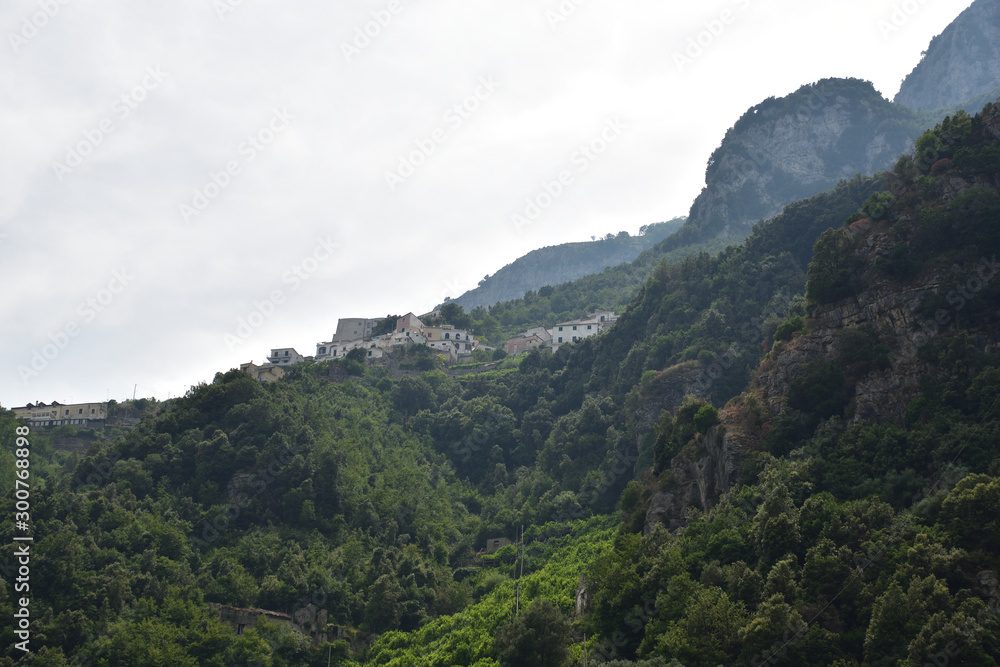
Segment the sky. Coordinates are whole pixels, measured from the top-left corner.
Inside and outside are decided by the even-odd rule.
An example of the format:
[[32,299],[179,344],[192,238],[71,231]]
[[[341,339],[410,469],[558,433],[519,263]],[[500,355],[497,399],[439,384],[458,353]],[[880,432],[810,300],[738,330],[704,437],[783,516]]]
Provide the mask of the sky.
[[933,38],[971,4],[971,0],[842,0],[832,3],[780,0],[715,0],[697,3],[594,0],[470,1],[384,0],[334,4],[317,0],[209,0],[145,3],[122,0],[5,0],[0,9],[0,121],[6,129],[0,164],[0,405],[177,396],[244,361],[263,363],[272,347],[293,347],[308,356],[334,332],[338,318],[425,312],[535,248],[625,231],[685,214],[704,184],[705,163],[728,129],[752,105],[829,76],[867,79],[890,100]]

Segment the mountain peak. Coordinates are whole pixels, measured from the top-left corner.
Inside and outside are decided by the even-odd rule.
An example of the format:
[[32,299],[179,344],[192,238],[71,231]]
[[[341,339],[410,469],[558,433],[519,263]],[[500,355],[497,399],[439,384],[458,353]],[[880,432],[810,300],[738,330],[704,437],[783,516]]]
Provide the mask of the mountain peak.
[[[932,40],[922,60],[905,79],[894,101],[916,109],[936,110],[964,103],[968,100],[996,92],[1000,78],[1000,0],[977,0],[963,12],[939,35]],[[982,104],[971,105],[981,108]]]

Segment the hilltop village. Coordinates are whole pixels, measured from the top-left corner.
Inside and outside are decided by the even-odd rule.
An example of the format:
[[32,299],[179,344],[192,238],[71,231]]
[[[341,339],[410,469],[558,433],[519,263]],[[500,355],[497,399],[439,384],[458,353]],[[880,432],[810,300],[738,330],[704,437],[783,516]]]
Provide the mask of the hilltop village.
[[[439,309],[418,317],[411,312],[397,319],[391,332],[375,334],[377,330],[386,328],[386,320],[374,318],[339,318],[336,331],[329,341],[316,343],[316,355],[304,356],[293,347],[272,348],[265,364],[258,365],[251,362],[240,364],[240,369],[262,382],[277,380],[284,375],[284,368],[306,361],[325,361],[345,357],[355,349],[368,363],[376,364],[394,349],[417,345],[425,345],[433,350],[445,365],[456,365],[471,357],[476,350],[492,352],[498,348],[485,345],[468,330],[441,322],[443,312]],[[513,356],[541,348],[557,351],[560,347],[598,334],[608,329],[617,319],[616,312],[600,311],[582,318],[559,323],[550,328],[536,326],[508,340],[503,349],[506,354]],[[64,404],[54,401],[50,405],[40,401],[12,409],[16,416],[24,420],[33,428],[43,428],[67,425],[82,428],[103,429],[110,415],[108,402],[95,402]],[[133,425],[139,421],[119,416],[118,424]],[[424,324],[425,320],[436,324]]]
[[[380,323],[382,332],[386,328],[384,320],[365,318],[346,318],[338,320],[337,328],[330,341],[317,342],[315,356],[305,356],[292,347],[272,348],[265,364],[243,363],[240,368],[260,381],[272,381],[282,377],[285,368],[304,361],[323,361],[345,357],[354,350],[362,350],[363,358],[375,364],[391,350],[416,345],[425,345],[435,351],[446,365],[458,364],[477,350],[493,352],[496,348],[483,344],[471,331],[441,322],[441,309],[417,317],[411,312],[397,319],[391,331],[377,334]],[[617,320],[616,312],[600,311],[582,318],[559,323],[550,328],[542,327],[531,328],[508,340],[503,348],[507,355],[515,355],[541,348],[557,351],[559,347],[602,333]]]

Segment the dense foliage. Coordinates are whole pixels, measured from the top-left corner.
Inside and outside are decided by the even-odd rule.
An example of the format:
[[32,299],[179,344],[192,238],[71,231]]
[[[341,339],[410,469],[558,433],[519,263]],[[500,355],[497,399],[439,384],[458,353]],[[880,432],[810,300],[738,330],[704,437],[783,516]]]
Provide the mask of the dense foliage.
[[[901,161],[890,176],[847,180],[765,222],[739,247],[658,265],[610,332],[551,353],[535,351],[484,373],[445,372],[432,354],[417,348],[385,366],[368,366],[356,358],[295,365],[280,382],[261,384],[234,370],[176,400],[154,405],[136,428],[96,437],[84,456],[54,451],[57,433],[33,433],[32,649],[28,658],[15,649],[11,626],[3,626],[0,664],[179,665],[451,665],[598,664],[685,667],[725,665],[917,665],[946,663],[995,666],[1000,652],[996,571],[1000,570],[1000,357],[996,337],[997,282],[984,278],[919,349],[923,372],[919,393],[898,421],[851,419],[859,385],[876,374],[892,375],[895,340],[871,326],[848,327],[829,344],[831,355],[795,370],[778,415],[745,390],[755,368],[775,360],[813,326],[810,314],[877,282],[900,293],[929,276],[940,277],[945,302],[960,273],[949,272],[1000,250],[996,139],[981,119],[957,115],[920,139],[916,154]],[[703,506],[687,508],[683,529],[656,529],[653,510],[685,491],[680,481],[729,427],[755,436],[732,462],[735,484]],[[221,620],[217,605],[292,614],[311,604],[328,612],[325,636],[313,638],[263,618],[240,634]],[[699,396],[669,401],[672,371],[708,377]],[[11,470],[15,419],[0,410],[0,461]],[[6,575],[0,590],[0,614],[12,615],[16,596]],[[889,249],[872,264],[862,252],[877,239]],[[932,295],[920,309],[934,322],[942,306]],[[484,546],[520,535],[525,539],[487,554]],[[13,512],[9,478],[3,480],[3,512]],[[453,320],[478,316],[453,307],[441,315]],[[3,562],[9,573],[14,547],[4,544]]]

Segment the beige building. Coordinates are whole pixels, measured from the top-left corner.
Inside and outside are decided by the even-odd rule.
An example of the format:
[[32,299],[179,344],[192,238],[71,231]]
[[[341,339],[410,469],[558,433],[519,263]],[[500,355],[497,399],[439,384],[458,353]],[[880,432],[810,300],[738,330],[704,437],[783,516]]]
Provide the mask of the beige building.
[[425,327],[419,318],[411,312],[406,315],[399,318],[396,325],[396,333],[405,333],[409,332],[422,334]]
[[272,623],[288,627],[295,631],[310,637],[315,643],[324,643],[327,639],[326,631],[328,616],[326,609],[318,609],[312,603],[294,610],[294,616],[287,613],[256,608],[244,608],[211,603],[218,613],[221,621],[231,626],[236,635],[240,635],[247,630],[255,628],[261,616]]
[[428,343],[432,343],[445,342],[453,345],[460,356],[470,355],[479,343],[470,332],[457,328],[452,325],[442,325],[440,326],[432,326],[424,328],[424,334],[426,335]]
[[259,366],[251,362],[240,364],[240,370],[246,372],[254,379],[260,382],[265,382],[276,381],[284,375],[284,371],[281,367],[269,364]]
[[505,350],[508,355],[514,355],[540,348],[545,345],[545,341],[535,334],[528,336],[523,334],[507,341]]
[[489,554],[496,552],[499,548],[513,544],[512,540],[505,537],[500,537],[498,538],[492,538],[487,540],[486,549],[486,553]]
[[377,320],[368,318],[343,318],[338,320],[337,329],[331,340],[334,342],[340,342],[351,341],[359,339],[367,339],[371,338],[374,327],[378,322]]
[[12,409],[16,416],[25,420],[32,427],[71,425],[85,427],[102,426],[107,417],[107,403],[101,403],[61,404],[57,402],[47,404],[41,402]]

